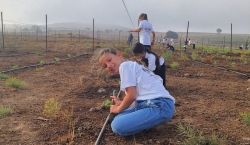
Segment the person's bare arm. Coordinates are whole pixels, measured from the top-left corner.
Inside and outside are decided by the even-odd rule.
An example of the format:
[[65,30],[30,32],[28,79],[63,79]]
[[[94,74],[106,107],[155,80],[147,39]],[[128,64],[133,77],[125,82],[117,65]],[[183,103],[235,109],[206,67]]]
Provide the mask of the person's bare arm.
[[136,99],[136,95],[137,95],[136,91],[136,87],[134,86],[126,88],[126,91],[127,93],[123,100],[119,106],[115,105],[111,105],[110,108],[110,113],[119,113],[128,108]]
[[151,42],[151,46],[154,45],[155,37],[155,32],[153,30],[152,35],[153,33],[153,38]]
[[131,32],[140,32],[142,28],[138,28],[138,29],[128,31]]

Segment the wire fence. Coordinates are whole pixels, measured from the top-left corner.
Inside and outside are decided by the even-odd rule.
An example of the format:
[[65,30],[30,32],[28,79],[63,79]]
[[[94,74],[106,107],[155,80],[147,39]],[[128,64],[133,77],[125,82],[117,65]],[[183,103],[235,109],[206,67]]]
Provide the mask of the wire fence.
[[[86,28],[78,29],[67,29],[61,30],[57,29],[47,28],[47,36],[46,33],[46,29],[42,29],[38,26],[34,25],[29,26],[36,26],[38,30],[30,30],[33,28],[26,28],[28,25],[24,25],[25,28],[21,29],[21,27],[7,28],[6,29],[4,24],[2,35],[0,39],[0,45],[2,48],[2,50],[15,50],[25,48],[30,48],[29,51],[45,50],[49,50],[56,47],[60,50],[66,47],[81,48],[87,48],[92,49],[93,52],[95,48],[102,47],[114,47],[112,46],[121,47],[128,47],[127,43],[129,32],[122,31],[117,29],[106,31],[102,31],[98,30],[94,31],[90,30],[86,30]],[[233,48],[237,49],[241,47],[247,49],[248,49],[249,34],[229,34],[207,33],[199,33],[189,32],[187,39],[198,44],[204,46],[212,46],[229,48]],[[175,46],[182,48],[186,39],[186,33],[178,33],[178,39],[175,39]],[[155,40],[161,44],[162,39],[166,36],[166,32],[156,32]],[[138,33],[133,33],[134,35],[133,43],[138,42]],[[93,30],[95,30],[94,23],[93,19]],[[169,42],[170,38],[167,38],[167,42]],[[20,22],[16,22],[17,25],[21,23]],[[70,43],[70,46],[65,45]],[[67,26],[64,27],[67,28]]]

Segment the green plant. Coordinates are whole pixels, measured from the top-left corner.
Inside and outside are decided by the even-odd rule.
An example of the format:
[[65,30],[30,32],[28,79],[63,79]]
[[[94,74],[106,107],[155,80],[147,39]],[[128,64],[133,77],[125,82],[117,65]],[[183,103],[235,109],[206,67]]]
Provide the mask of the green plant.
[[201,62],[204,62],[204,58],[203,59],[202,57]]
[[224,145],[225,143],[225,139],[224,137],[220,138],[219,139],[213,131],[211,138],[206,138],[203,134],[203,132],[195,129],[189,125],[185,127],[185,126],[180,123],[177,127],[180,134],[184,136],[185,138],[185,140],[181,143],[184,145]]
[[13,67],[12,65],[12,69],[18,69],[18,65],[14,65]]
[[126,48],[125,47],[124,52],[129,53],[133,50],[130,48]]
[[71,54],[68,54],[68,58],[71,58]]
[[191,56],[193,60],[196,60],[198,56],[198,54],[194,52],[192,52]]
[[247,125],[250,126],[250,112],[246,113],[240,113],[240,115],[242,122],[243,122]]
[[245,66],[247,63],[248,65],[247,58],[244,58],[244,62]]
[[110,100],[106,100],[104,103],[104,105],[107,109],[108,108],[111,106],[112,102]]
[[44,115],[49,118],[55,118],[59,112],[61,108],[61,105],[54,99],[56,98],[51,98],[49,99],[45,102],[44,109],[42,113]]
[[4,80],[8,79],[9,76],[6,74],[0,73],[0,80]]
[[2,118],[6,116],[13,114],[11,113],[13,112],[11,108],[9,107],[0,106],[0,118]]
[[41,60],[39,64],[43,65],[44,64],[45,64],[44,60]]
[[217,65],[217,62],[215,61],[212,63],[215,65]]
[[6,80],[6,86],[9,87],[23,89],[25,88],[25,85],[23,81],[17,78],[13,77],[9,78]]
[[179,63],[177,62],[172,62],[170,65],[171,68],[175,68],[174,69],[179,67]]
[[235,67],[236,65],[235,61],[234,63],[233,61],[231,64],[231,67]]
[[56,62],[60,61],[60,58],[56,57],[55,56],[55,60]]
[[163,57],[165,61],[171,60],[171,59],[173,56],[173,52],[171,51],[167,51],[163,53],[162,56]]

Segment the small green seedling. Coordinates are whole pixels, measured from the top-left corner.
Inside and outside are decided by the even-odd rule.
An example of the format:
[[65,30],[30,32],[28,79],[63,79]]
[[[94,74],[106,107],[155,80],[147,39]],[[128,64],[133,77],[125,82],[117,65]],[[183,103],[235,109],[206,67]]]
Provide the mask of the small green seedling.
[[18,67],[18,65],[14,65],[13,67],[12,65],[12,69],[17,69]]
[[230,64],[232,65],[230,66],[234,68],[236,64],[237,63],[233,62]]
[[55,56],[55,60],[56,62],[60,61],[60,58],[56,57]]
[[111,106],[112,102],[110,100],[106,100],[104,103],[104,105],[107,109],[108,108]]
[[45,63],[44,60],[41,60],[39,64],[43,65]]
[[71,58],[71,54],[68,54],[68,58]]
[[215,60],[213,64],[216,65],[217,65],[217,62]]

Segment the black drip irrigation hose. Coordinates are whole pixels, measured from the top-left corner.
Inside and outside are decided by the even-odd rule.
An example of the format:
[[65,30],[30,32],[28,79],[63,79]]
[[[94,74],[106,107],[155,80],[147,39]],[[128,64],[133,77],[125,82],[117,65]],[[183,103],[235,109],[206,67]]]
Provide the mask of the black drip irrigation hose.
[[18,68],[14,69],[13,69],[2,71],[0,73],[6,73],[18,70],[28,68],[41,66],[46,65],[56,64],[54,63],[58,62],[63,61],[74,58],[86,55],[90,55],[85,53],[84,54],[80,54],[80,55],[73,56],[69,58],[60,59],[59,61],[53,61],[48,63],[40,64],[31,65]]
[[201,62],[193,60],[192,61],[194,62],[206,65],[220,69],[224,70],[235,73],[240,75],[247,76],[245,77],[250,78],[250,75],[249,75],[239,72],[225,68],[221,67],[213,66],[215,65],[208,64]]
[[[98,145],[102,136],[103,133],[105,129],[107,124],[110,120],[114,118],[114,114],[109,113],[108,117],[107,117],[103,126],[101,130],[95,143],[95,145]],[[118,93],[117,97],[119,98],[119,96],[121,92],[121,89]],[[115,94],[113,91],[113,96],[115,96]]]

